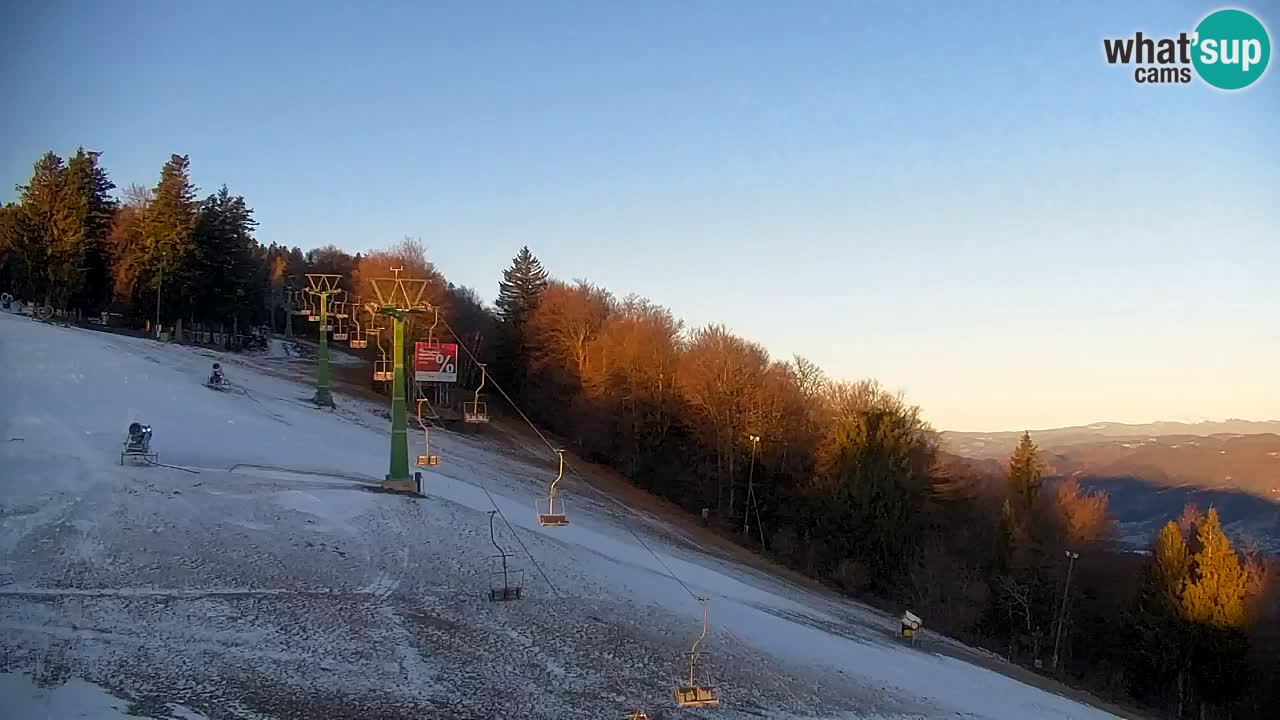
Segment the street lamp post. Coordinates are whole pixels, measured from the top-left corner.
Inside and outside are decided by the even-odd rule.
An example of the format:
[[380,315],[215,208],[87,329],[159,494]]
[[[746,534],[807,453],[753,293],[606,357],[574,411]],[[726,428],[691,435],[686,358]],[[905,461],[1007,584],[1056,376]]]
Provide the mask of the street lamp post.
[[285,286],[286,324],[286,337],[291,340],[293,339],[293,323],[292,319],[293,313],[293,295],[294,289],[293,276],[290,276]]
[[[753,476],[756,453],[760,437],[757,435],[750,435],[749,438],[752,443],[751,459],[749,469],[749,476],[747,502],[750,503],[753,501]],[[749,526],[750,508],[749,506],[744,509],[744,528],[743,532],[745,538],[749,533]]]
[[1052,668],[1056,671],[1059,659],[1059,649],[1063,626],[1065,623],[1065,610],[1073,568],[1075,560],[1079,558],[1079,553],[1068,550],[1065,553],[1069,560],[1069,565],[1062,600],[1060,604],[1059,614],[1055,637],[1052,661]]
[[160,340],[161,326],[161,298],[163,282],[163,274],[165,262],[167,255],[162,252],[162,261],[159,270],[159,281],[157,287],[156,329],[156,338]]

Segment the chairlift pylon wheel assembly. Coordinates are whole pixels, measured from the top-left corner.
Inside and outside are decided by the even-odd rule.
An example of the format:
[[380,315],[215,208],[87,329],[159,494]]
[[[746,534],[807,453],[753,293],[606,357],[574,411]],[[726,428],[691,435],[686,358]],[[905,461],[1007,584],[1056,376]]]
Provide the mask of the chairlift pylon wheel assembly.
[[559,457],[559,469],[557,477],[550,485],[546,512],[542,512],[541,506],[538,510],[537,518],[540,526],[547,527],[562,527],[569,524],[562,502],[557,510],[556,499],[556,488],[563,476],[564,464],[564,450],[556,450]]
[[719,693],[706,676],[706,658],[699,648],[707,634],[707,620],[708,616],[707,601],[706,597],[700,597],[698,601],[702,604],[703,614],[702,632],[693,645],[690,652],[685,655],[688,661],[687,685],[684,681],[686,676],[681,676],[673,689],[673,696],[678,707],[715,707],[720,705]]
[[497,543],[494,525],[494,518],[498,511],[494,510],[488,512],[491,543],[499,553],[491,558],[493,566],[490,575],[489,601],[494,602],[504,602],[521,599],[523,586],[523,570],[509,567],[508,559],[512,556]]

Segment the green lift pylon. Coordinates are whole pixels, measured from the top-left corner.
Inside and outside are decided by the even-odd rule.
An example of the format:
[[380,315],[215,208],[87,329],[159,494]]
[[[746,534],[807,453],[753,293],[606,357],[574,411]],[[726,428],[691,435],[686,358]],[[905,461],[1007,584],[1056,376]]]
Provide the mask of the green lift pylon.
[[330,296],[346,292],[337,287],[342,275],[332,274],[310,274],[306,275],[308,283],[307,292],[319,298],[319,342],[316,389],[313,402],[319,406],[332,408],[335,406],[330,387],[330,377],[328,359],[328,323],[327,304]]
[[378,299],[378,313],[391,318],[393,322],[393,373],[391,418],[392,422],[389,471],[382,484],[384,489],[395,492],[413,493],[421,492],[409,470],[406,385],[406,372],[404,362],[404,320],[409,314],[426,311],[428,307],[422,300],[427,281],[423,279],[401,278],[400,273],[404,268],[391,268],[394,277],[373,279],[372,284]]

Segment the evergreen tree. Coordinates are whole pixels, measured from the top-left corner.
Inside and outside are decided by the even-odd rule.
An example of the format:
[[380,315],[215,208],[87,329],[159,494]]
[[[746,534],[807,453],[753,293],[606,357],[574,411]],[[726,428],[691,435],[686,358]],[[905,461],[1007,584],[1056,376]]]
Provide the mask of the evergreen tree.
[[1189,568],[1189,560],[1185,539],[1177,524],[1171,521],[1165,525],[1157,536],[1152,549],[1151,569],[1153,586],[1162,602],[1171,610],[1179,608],[1182,603],[1182,592]]
[[1043,481],[1044,464],[1039,456],[1038,449],[1028,432],[1024,432],[1019,444],[1010,459],[1008,472],[1009,494],[1015,510],[1024,518],[1029,518],[1035,506]]
[[1241,627],[1245,620],[1245,604],[1246,574],[1235,551],[1221,528],[1217,511],[1211,508],[1196,527],[1194,549],[1189,562],[1189,571],[1182,595],[1183,614],[1193,622],[1222,627]]
[[1197,695],[1205,702],[1220,705],[1234,700],[1245,688],[1249,645],[1243,630],[1245,623],[1246,574],[1235,551],[1222,530],[1217,512],[1212,507],[1196,525],[1188,572],[1182,595],[1183,616],[1194,624],[1191,637],[1194,648],[1190,676]]
[[526,324],[541,300],[549,284],[548,274],[538,260],[525,245],[514,258],[510,267],[503,271],[503,278],[499,285],[499,294],[496,303],[500,323],[496,353],[497,374],[514,392],[523,393],[529,363],[526,345]]
[[1182,615],[1182,595],[1189,568],[1189,560],[1184,535],[1177,523],[1169,521],[1155,538],[1137,595],[1124,615],[1122,633],[1125,639],[1130,690],[1137,697],[1151,703],[1166,702],[1181,703],[1185,696],[1187,675],[1191,662],[1191,626]]
[[511,267],[503,271],[503,279],[499,284],[499,293],[496,303],[501,321],[517,329],[522,328],[529,315],[536,307],[548,284],[548,274],[537,259],[525,245],[514,258]]
[[189,179],[189,157],[175,154],[165,164],[144,219],[142,230],[142,240],[145,251],[142,274],[149,297],[143,300],[154,302],[155,292],[159,287],[162,297],[162,323],[186,315],[191,308],[192,292],[198,284],[192,273],[195,250],[193,235],[197,211],[194,188]]
[[18,274],[16,250],[18,241],[18,215],[19,209],[14,203],[0,205],[0,287],[4,288],[6,292],[13,292],[17,285]]
[[111,281],[107,243],[116,204],[109,194],[115,187],[98,161],[100,153],[87,152],[81,147],[68,163],[58,219],[59,226],[54,235],[56,241],[51,260],[55,273],[55,283],[73,306],[93,312],[108,302]]
[[206,322],[236,325],[241,320],[249,323],[260,303],[263,282],[255,255],[256,243],[251,234],[256,223],[242,196],[231,196],[226,185],[201,203],[193,234],[194,250],[191,266],[191,288],[193,296],[193,316]]
[[54,289],[53,279],[57,272],[51,261],[51,254],[56,246],[55,233],[59,223],[66,170],[63,160],[52,152],[47,152],[34,165],[32,178],[27,186],[19,186],[19,209],[14,222],[13,257],[19,284],[16,288],[20,294],[37,301],[52,302]]

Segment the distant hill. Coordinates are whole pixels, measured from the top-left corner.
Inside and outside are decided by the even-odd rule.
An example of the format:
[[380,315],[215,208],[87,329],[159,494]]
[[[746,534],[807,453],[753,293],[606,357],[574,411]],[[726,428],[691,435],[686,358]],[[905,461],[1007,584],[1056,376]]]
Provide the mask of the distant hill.
[[[1164,422],[1133,424],[1102,422],[1089,425],[1029,431],[1041,448],[1106,440],[1138,440],[1168,436],[1193,436],[1275,434],[1280,435],[1280,420],[1256,421],[1231,419],[1223,421],[1209,421],[1196,423]],[[1017,443],[1023,431],[975,432],[944,431],[941,435],[947,447],[951,452],[970,457],[996,457],[1007,458]]]
[[[1225,421],[1188,424],[1169,422],[1136,425],[1109,423],[1031,432],[1040,448],[1048,478],[1076,477],[1084,486],[1107,490],[1112,510],[1126,542],[1145,545],[1152,530],[1179,514],[1184,504],[1191,502],[1203,507],[1216,506],[1226,526],[1237,536],[1246,536],[1271,550],[1280,552],[1280,422]],[[1022,432],[968,433],[947,432],[942,434],[945,451],[973,459],[976,466],[1000,473]]]

